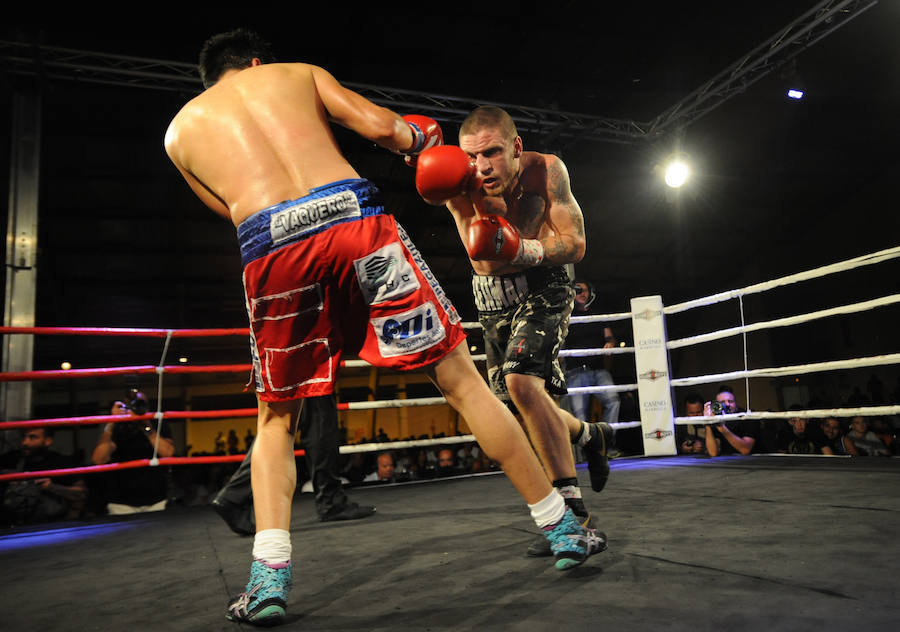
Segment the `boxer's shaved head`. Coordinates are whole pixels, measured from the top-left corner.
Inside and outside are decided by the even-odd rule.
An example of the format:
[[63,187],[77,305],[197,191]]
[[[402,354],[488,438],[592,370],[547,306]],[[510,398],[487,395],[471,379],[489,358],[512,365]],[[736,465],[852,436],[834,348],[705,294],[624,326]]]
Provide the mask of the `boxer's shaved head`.
[[199,73],[205,89],[216,83],[227,70],[236,69],[242,69],[250,66],[253,59],[257,58],[263,63],[272,63],[276,61],[271,45],[257,34],[252,31],[242,28],[218,34],[208,39],[204,44],[201,50],[199,60]]
[[471,135],[483,128],[488,128],[499,129],[504,138],[510,140],[514,140],[518,135],[514,121],[508,113],[500,108],[492,106],[481,106],[472,111],[463,122],[460,128],[459,136]]

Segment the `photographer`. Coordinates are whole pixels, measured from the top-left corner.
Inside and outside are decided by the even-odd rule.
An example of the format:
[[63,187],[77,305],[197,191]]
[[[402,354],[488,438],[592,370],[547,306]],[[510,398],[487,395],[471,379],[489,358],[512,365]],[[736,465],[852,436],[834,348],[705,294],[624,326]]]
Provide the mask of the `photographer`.
[[[706,448],[709,455],[715,456],[739,453],[743,455],[751,454],[758,437],[758,424],[754,422],[740,421],[725,421],[718,424],[711,424],[706,426]],[[704,406],[704,417],[710,417],[715,415],[739,412],[733,390],[729,385],[721,385],[718,390],[715,402],[706,402]]]
[[[2,485],[2,516],[0,526],[31,524],[53,520],[78,518],[84,505],[87,489],[82,478],[75,476],[69,476],[12,481]],[[0,473],[52,470],[74,467],[73,460],[51,449],[54,433],[53,428],[31,428],[24,431],[20,449],[3,454],[0,458]]]
[[[119,514],[161,510],[165,508],[168,489],[166,471],[157,466],[117,471],[102,475],[101,494],[109,514]],[[151,420],[136,420],[131,422],[107,423],[92,453],[92,460],[95,465],[152,458],[157,441],[156,423]],[[129,414],[137,416],[146,413],[149,408],[146,395],[137,389],[130,389],[127,402],[117,401],[113,404],[110,414],[117,415]],[[158,442],[158,457],[174,456],[175,448],[168,426],[162,425],[161,435]]]

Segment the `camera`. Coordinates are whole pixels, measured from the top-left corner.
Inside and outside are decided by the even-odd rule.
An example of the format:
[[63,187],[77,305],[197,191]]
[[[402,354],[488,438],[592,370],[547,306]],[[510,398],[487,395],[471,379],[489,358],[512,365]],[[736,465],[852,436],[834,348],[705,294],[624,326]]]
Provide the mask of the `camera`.
[[715,401],[711,401],[711,411],[713,415],[719,415],[731,413],[732,411],[729,405],[723,402]]
[[127,409],[136,415],[142,415],[148,413],[148,403],[145,395],[140,390],[132,388],[128,392],[127,400],[125,406]]

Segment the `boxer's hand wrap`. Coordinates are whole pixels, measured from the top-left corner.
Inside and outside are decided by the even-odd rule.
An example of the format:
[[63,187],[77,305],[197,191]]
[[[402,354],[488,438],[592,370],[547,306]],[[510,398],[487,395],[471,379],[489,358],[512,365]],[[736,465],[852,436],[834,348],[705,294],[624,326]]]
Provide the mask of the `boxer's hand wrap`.
[[545,253],[544,248],[540,241],[536,239],[525,239],[520,241],[520,247],[516,256],[512,259],[511,263],[515,265],[527,266],[531,267],[540,265],[543,261]]

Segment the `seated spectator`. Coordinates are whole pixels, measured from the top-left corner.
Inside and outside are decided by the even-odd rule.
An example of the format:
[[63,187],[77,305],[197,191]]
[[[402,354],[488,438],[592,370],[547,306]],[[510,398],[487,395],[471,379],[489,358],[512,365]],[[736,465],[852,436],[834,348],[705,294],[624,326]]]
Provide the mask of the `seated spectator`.
[[[109,514],[123,514],[162,510],[166,507],[168,491],[168,479],[166,470],[158,466],[152,466],[106,473],[102,475],[100,494]],[[104,428],[92,454],[92,460],[95,465],[152,458],[157,441],[156,422],[141,420],[129,422],[108,423]],[[118,415],[129,414],[135,416],[145,413],[149,408],[145,393],[133,388],[129,394],[129,402],[115,401],[109,414]],[[168,425],[163,424],[158,443],[158,458],[174,456],[175,448]]]
[[434,467],[428,462],[426,449],[422,448],[414,449],[408,468],[409,472],[410,480],[423,480],[433,478],[435,475]]
[[872,417],[868,418],[869,428],[884,444],[887,449],[889,454],[897,454],[897,446],[895,443],[896,436],[893,428],[884,417]]
[[[749,455],[753,450],[759,435],[758,423],[749,421],[729,421],[716,424],[706,425],[706,448],[709,455],[714,456],[738,453],[742,455]],[[715,401],[721,409],[722,414],[739,412],[733,390],[729,385],[721,385],[718,390]],[[713,416],[712,402],[706,402],[704,406],[704,416]]]
[[471,471],[473,463],[480,453],[480,449],[478,445],[474,443],[467,443],[462,445],[456,453],[457,462],[462,470],[467,471]]
[[[87,487],[80,476],[52,477],[10,481],[1,485],[3,498],[1,526],[29,524],[64,519],[75,519],[80,516],[87,494]],[[51,428],[30,428],[24,432],[20,449],[0,455],[0,473],[56,470],[75,466],[74,460],[51,449],[55,432]]]
[[850,432],[846,435],[846,439],[854,446],[859,456],[889,456],[889,452],[886,446],[876,434],[868,429],[868,421],[866,417],[861,416],[857,416],[852,419]]
[[341,472],[341,476],[347,480],[352,484],[362,483],[366,476],[366,453],[362,452],[354,452],[350,454],[346,464]]
[[452,476],[465,473],[457,464],[455,453],[451,448],[443,448],[438,453],[438,464],[436,470],[436,477],[443,477]]
[[377,468],[362,480],[366,483],[377,482],[381,483],[396,482],[396,473],[395,475],[396,464],[394,456],[391,451],[380,453],[377,458]]
[[809,423],[806,418],[794,417],[788,420],[790,431],[781,434],[778,441],[778,452],[789,454],[833,454],[827,443],[825,438],[812,431],[808,432]]
[[[706,454],[705,431],[705,425],[700,424],[676,425],[676,443],[679,454]],[[695,391],[685,396],[684,405],[684,416],[691,417],[703,417],[704,403],[701,395]]]
[[[835,417],[827,417],[819,423],[819,429],[825,441],[822,449],[824,454],[843,455],[850,454],[847,448],[843,430],[840,421]],[[855,447],[851,446],[854,451]]]

